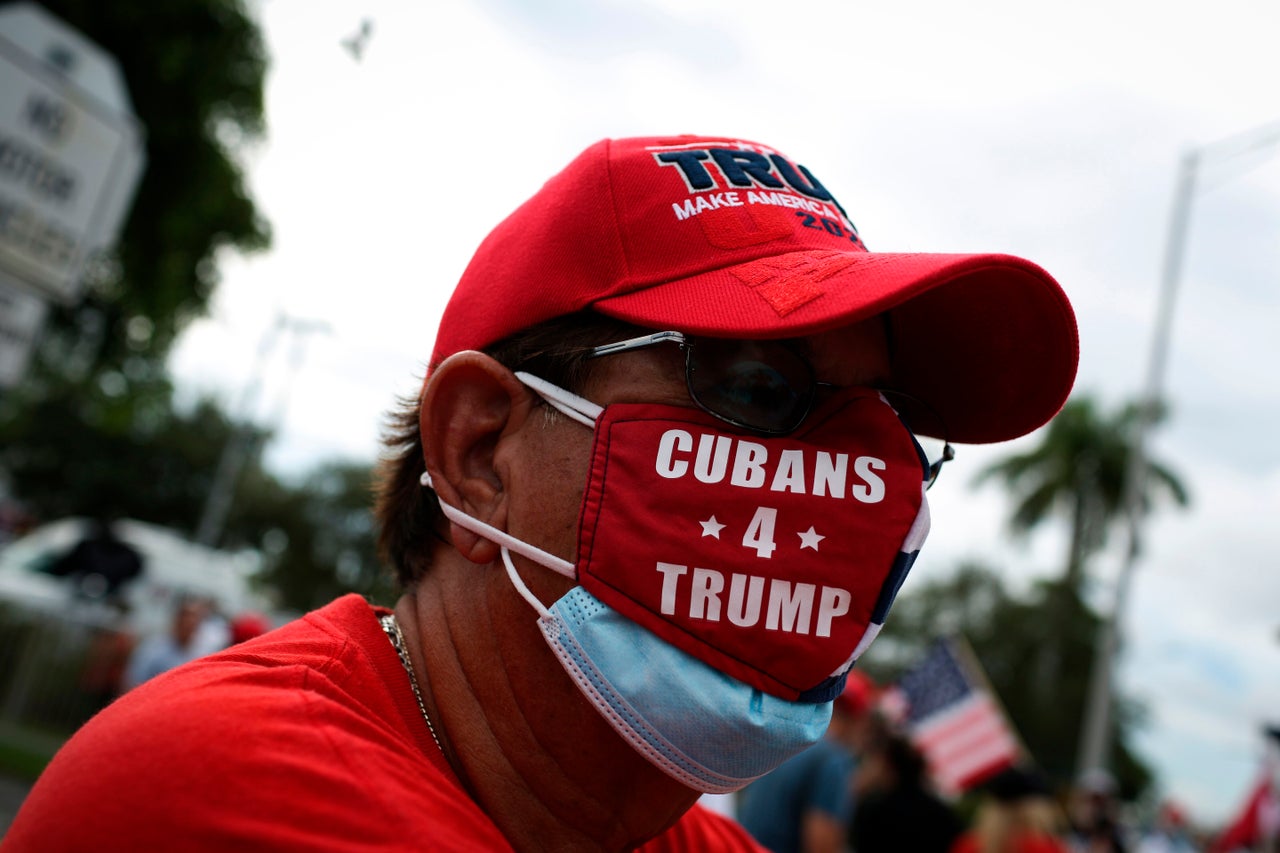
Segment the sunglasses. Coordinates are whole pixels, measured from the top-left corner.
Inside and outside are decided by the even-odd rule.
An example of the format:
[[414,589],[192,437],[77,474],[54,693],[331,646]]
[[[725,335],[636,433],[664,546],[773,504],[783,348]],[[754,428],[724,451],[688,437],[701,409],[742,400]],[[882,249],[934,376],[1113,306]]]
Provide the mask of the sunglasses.
[[[587,358],[596,358],[670,342],[679,345],[685,354],[685,378],[690,397],[698,407],[726,423],[767,435],[782,435],[795,431],[812,411],[819,389],[834,389],[834,384],[818,381],[813,367],[806,357],[784,341],[690,337],[676,331],[662,331],[651,334],[593,348],[587,352]],[[937,478],[943,464],[956,456],[953,447],[945,439],[935,461],[922,451],[922,460],[927,467],[929,487]],[[914,402],[917,409],[923,407],[921,403],[900,392],[880,390],[892,403],[895,396]]]

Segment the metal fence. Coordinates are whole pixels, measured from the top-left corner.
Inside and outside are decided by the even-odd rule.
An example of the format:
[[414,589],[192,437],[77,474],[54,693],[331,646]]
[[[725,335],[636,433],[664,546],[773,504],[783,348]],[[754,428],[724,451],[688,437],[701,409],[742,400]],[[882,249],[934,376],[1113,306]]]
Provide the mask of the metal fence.
[[[66,738],[117,694],[120,676],[134,641],[121,616],[100,605],[72,602],[58,612],[13,602],[0,602],[0,724],[5,732],[28,731],[33,741]],[[36,751],[40,744],[26,744]],[[25,745],[18,743],[10,746],[21,748]]]

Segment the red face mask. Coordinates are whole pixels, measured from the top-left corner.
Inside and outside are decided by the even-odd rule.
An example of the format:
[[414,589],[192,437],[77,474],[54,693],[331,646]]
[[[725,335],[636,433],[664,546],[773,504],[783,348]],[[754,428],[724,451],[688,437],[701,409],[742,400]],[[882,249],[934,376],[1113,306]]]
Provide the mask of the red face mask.
[[592,595],[673,645],[743,682],[785,699],[822,702],[838,694],[842,675],[875,636],[927,533],[930,520],[924,494],[926,463],[918,444],[883,398],[874,389],[846,389],[815,410],[798,431],[782,437],[764,437],[734,429],[700,410],[655,404],[611,404],[597,417],[590,478],[581,508],[577,581]]

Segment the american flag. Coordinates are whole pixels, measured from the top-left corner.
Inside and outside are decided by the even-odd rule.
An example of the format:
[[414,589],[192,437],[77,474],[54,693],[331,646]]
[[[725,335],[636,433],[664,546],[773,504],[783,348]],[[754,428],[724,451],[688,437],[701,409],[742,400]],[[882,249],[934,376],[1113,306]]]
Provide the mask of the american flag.
[[945,794],[956,795],[980,783],[1000,770],[1018,763],[1023,753],[1020,741],[985,681],[976,661],[959,640],[939,639],[923,659],[896,683],[892,703],[901,703],[902,721],[913,742],[923,755],[937,787]]

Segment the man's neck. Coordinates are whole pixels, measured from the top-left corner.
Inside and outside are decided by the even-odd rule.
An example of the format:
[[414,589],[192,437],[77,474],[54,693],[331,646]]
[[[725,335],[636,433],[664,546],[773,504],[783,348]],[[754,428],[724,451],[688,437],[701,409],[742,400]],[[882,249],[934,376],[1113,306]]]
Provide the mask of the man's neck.
[[642,758],[616,734],[570,681],[538,632],[536,614],[511,589],[501,567],[467,565],[435,565],[415,591],[404,596],[396,607],[426,707],[447,760],[466,790],[517,850],[624,850],[650,838],[675,822],[697,800],[697,793],[675,782]]

